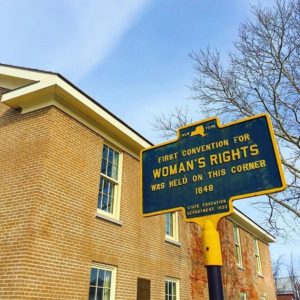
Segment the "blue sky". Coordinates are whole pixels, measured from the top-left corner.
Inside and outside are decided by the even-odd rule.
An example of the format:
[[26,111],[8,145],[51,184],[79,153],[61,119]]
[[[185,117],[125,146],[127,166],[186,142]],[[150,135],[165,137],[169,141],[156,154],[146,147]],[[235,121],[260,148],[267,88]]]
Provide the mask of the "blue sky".
[[[188,54],[208,45],[221,49],[226,53],[232,46],[232,42],[237,36],[239,22],[249,14],[249,3],[245,0],[226,1],[214,0],[190,0],[186,1],[174,0],[103,0],[99,1],[69,0],[27,0],[12,0],[8,1],[0,0],[2,14],[0,22],[1,38],[5,43],[5,47],[0,47],[0,61],[7,63],[43,69],[59,72],[70,80],[150,140],[158,142],[157,135],[149,124],[153,119],[153,115],[167,111],[175,105],[185,105],[190,94],[188,86],[193,75],[192,64]],[[192,109],[197,110],[196,104]],[[190,101],[189,105],[195,104]]]
[[[239,22],[250,16],[250,3],[246,0],[83,0],[0,0],[1,13],[0,24],[1,39],[0,62],[15,65],[48,70],[60,73],[147,138],[156,143],[161,141],[150,125],[155,114],[166,113],[174,107],[188,104],[196,119],[202,118],[197,113],[197,103],[189,100],[190,94],[189,86],[194,75],[191,61],[187,54],[209,45],[222,51],[225,56],[232,48],[232,42],[237,39]],[[249,200],[242,201],[237,205],[258,221],[260,216],[248,206]],[[271,247],[274,257],[286,252],[286,246],[276,245]],[[300,241],[296,241],[292,246],[297,245],[299,250]],[[273,2],[269,0],[263,4],[269,4]]]

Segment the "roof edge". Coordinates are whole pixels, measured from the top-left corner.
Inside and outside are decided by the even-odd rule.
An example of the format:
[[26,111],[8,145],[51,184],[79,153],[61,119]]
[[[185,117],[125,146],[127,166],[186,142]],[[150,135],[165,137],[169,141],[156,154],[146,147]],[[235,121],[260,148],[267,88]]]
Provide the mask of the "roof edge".
[[258,238],[266,243],[272,243],[276,241],[276,238],[262,227],[246,215],[241,211],[235,207],[234,208],[234,213],[226,218],[230,220],[235,223],[239,225],[244,229],[254,235]]
[[[11,65],[0,63],[0,67],[2,66],[8,68],[16,69],[26,71],[38,73],[47,74],[51,76],[56,76],[58,77],[71,87],[81,94],[90,101],[97,105],[100,108],[120,123],[126,127],[140,138],[146,142],[149,146],[153,146],[153,143],[147,139],[141,134],[130,126],[125,122],[118,117],[109,110],[94,99],[87,94],[66,78],[62,75],[59,73],[30,68]],[[8,93],[14,91],[13,89],[12,91],[5,92]],[[42,79],[39,78],[37,81]]]
[[[34,83],[27,85],[31,87],[42,81],[44,81],[50,77],[55,77],[60,79],[69,87],[67,92],[71,93],[75,91],[80,94],[85,101],[89,101],[95,105],[101,110],[103,111],[119,123],[126,127],[126,128],[140,139],[144,141],[143,145],[151,146],[154,144],[151,142],[138,132],[118,117],[79,88],[59,73],[52,72],[35,69],[16,66],[5,64],[0,63],[0,68],[2,67],[6,68],[15,69],[27,72],[38,73],[49,75],[48,77],[43,76],[41,77],[37,76],[36,80]],[[13,97],[15,91],[18,90],[18,98],[25,94],[29,91],[25,88],[28,86],[25,86],[6,92],[6,100],[2,102],[4,102]],[[26,73],[21,74],[15,74],[15,78],[22,75],[24,78],[32,80],[32,76],[26,77]],[[10,74],[7,76],[11,76]],[[76,97],[73,98],[76,99]]]

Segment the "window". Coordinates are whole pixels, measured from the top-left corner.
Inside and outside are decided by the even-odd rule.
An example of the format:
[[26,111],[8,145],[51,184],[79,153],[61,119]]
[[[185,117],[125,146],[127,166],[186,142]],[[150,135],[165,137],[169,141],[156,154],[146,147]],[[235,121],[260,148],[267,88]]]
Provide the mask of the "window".
[[176,241],[178,241],[179,240],[178,235],[178,213],[176,212],[172,212],[174,213],[167,213],[165,216],[165,236],[167,240]]
[[242,258],[241,245],[240,240],[239,229],[235,224],[233,228],[234,232],[234,251],[237,264],[238,267],[243,267]]
[[256,270],[257,274],[262,275],[262,270],[261,259],[259,249],[258,240],[256,239],[254,239],[254,244],[255,258],[255,262]]
[[115,290],[116,272],[116,268],[111,266],[98,265],[94,265],[91,269],[90,281],[89,294],[89,300],[111,300],[115,299]]
[[165,300],[178,300],[180,299],[179,294],[179,281],[180,280],[176,279],[167,278],[165,282]]
[[247,300],[247,294],[244,292],[240,292],[240,300]]
[[101,173],[99,193],[98,200],[98,210],[105,215],[113,217],[118,219],[119,215],[119,205],[120,167],[120,153],[116,151],[107,145],[103,145],[102,161],[101,166]]

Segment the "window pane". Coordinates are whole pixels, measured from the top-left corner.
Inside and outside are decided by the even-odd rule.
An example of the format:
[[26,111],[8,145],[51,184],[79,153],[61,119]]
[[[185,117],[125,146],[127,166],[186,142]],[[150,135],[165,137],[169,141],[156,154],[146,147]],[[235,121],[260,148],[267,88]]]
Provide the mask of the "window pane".
[[107,270],[106,270],[105,274],[104,287],[109,288],[111,287],[111,272]]
[[114,150],[113,163],[114,165],[118,166],[119,160],[119,154],[115,151]]
[[237,263],[239,259],[238,254],[238,250],[236,245],[235,244],[234,251],[235,256]]
[[103,293],[104,291],[103,300],[110,300],[110,289],[104,289]]
[[167,235],[173,237],[174,237],[174,213],[167,213],[166,215],[165,222],[166,222],[165,226],[166,226],[165,230]]
[[116,187],[115,184],[111,183],[110,184],[109,194],[108,203],[108,211],[111,213],[113,213],[113,202],[115,195],[114,197],[114,192]]
[[165,216],[165,232],[168,236],[169,234],[169,216],[168,212]]
[[95,300],[95,298],[96,288],[94,287],[90,287],[89,290],[89,300]]
[[175,295],[176,297],[176,284],[174,281],[172,284],[172,295]]
[[97,271],[99,271],[95,268],[92,268],[91,270],[90,281],[90,285],[96,285],[97,277]]
[[234,241],[237,245],[238,243],[238,234],[237,230],[238,230],[236,226],[234,226]]
[[106,195],[102,195],[102,201],[100,209],[105,210],[103,211],[107,211],[108,196]]
[[112,172],[111,177],[116,180],[118,179],[118,166],[117,165],[113,165],[112,168]]
[[111,148],[109,148],[108,155],[108,160],[111,164],[113,161],[113,154],[114,150]]
[[97,295],[96,299],[99,300],[103,300],[103,288],[98,288],[97,291]]
[[109,193],[109,186],[110,184],[108,180],[104,178],[102,178],[102,193],[106,195],[110,194]]
[[98,285],[99,287],[103,287],[104,286],[105,270],[103,270],[99,269],[98,280]]
[[113,213],[113,209],[112,198],[108,198],[107,208],[106,211],[112,214]]
[[110,162],[107,163],[107,168],[106,175],[110,177],[112,177],[112,163]]
[[106,174],[107,158],[108,154],[107,152],[108,150],[106,145],[104,145],[103,148],[102,160],[101,169],[101,173]]

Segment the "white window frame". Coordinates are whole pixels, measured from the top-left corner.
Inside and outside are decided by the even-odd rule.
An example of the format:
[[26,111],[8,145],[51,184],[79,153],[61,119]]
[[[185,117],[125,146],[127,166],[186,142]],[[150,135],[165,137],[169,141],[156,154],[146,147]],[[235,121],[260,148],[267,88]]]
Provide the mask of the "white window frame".
[[[117,269],[115,266],[107,265],[103,264],[93,263],[90,270],[90,275],[93,267],[94,268],[101,270],[110,271],[111,273],[111,275],[110,298],[109,300],[115,300],[116,284],[116,277]],[[89,290],[91,285],[89,283]]]
[[180,280],[176,278],[166,277],[165,282],[165,294],[164,292],[165,296],[164,299],[168,299],[165,297],[167,297],[166,290],[166,286],[167,282],[175,283],[176,289],[176,298],[173,300],[180,300]]
[[259,247],[258,240],[257,238],[254,238],[254,246],[255,262],[255,266],[257,274],[261,276],[263,275],[262,268],[261,258],[260,253]]
[[233,224],[233,228],[234,232],[233,231],[234,243],[234,252],[237,265],[239,268],[243,268],[243,264],[242,253],[240,237],[240,232],[239,227],[235,224]]
[[239,296],[240,294],[240,300],[247,300],[247,294],[244,292],[240,292]]
[[[164,217],[165,225],[165,237],[166,241],[168,241],[178,243],[179,241],[179,234],[178,217],[178,212],[173,212],[165,214],[165,219]],[[166,225],[167,227],[167,219],[169,215],[172,219],[172,227],[173,235],[171,235],[167,234]]]
[[[103,217],[104,219],[111,220],[119,220],[120,218],[120,210],[121,188],[122,169],[123,161],[123,153],[112,146],[106,143],[103,144],[100,171],[100,179],[98,195],[97,208],[97,216]],[[115,179],[101,172],[101,170],[103,159],[103,154],[104,148],[105,146],[119,154],[118,155],[118,174],[117,179]],[[98,204],[101,191],[101,186],[102,178],[108,181],[113,184],[114,188],[113,203],[112,209],[112,213],[111,213],[99,208]]]

